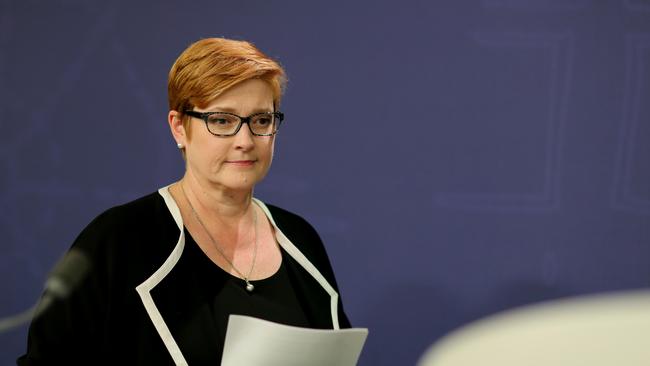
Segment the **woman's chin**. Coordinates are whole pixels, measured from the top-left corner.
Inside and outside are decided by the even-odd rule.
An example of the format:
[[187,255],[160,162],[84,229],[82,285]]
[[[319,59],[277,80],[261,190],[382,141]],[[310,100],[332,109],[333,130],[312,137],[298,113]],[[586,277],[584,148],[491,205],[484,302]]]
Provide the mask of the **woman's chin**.
[[243,192],[250,192],[258,182],[259,180],[248,177],[243,177],[236,179],[230,179],[226,181],[217,182],[216,186],[226,190],[232,191]]

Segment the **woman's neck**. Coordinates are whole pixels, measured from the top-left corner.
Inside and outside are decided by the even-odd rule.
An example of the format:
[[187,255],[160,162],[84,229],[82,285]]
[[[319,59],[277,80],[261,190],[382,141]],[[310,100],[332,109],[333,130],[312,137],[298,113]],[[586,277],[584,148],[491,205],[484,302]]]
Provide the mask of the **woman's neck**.
[[234,223],[240,221],[249,211],[252,198],[252,190],[242,191],[232,190],[222,186],[214,185],[209,185],[202,182],[188,172],[178,183],[186,196],[196,208],[204,214],[215,218],[224,223]]

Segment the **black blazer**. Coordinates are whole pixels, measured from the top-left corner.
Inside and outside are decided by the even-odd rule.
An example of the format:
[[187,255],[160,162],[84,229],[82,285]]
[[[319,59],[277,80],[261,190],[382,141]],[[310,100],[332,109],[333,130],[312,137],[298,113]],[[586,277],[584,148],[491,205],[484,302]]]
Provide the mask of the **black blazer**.
[[[176,266],[184,248],[184,233],[182,219],[174,201],[166,188],[127,204],[109,209],[90,223],[77,238],[72,247],[81,250],[90,258],[92,265],[90,273],[66,300],[57,302],[30,325],[27,354],[18,359],[18,365],[65,364],[158,365],[187,363],[192,365],[192,349],[209,347],[210,329],[184,329],[189,316],[201,316],[204,300],[198,294],[205,281],[193,281],[192,268]],[[324,247],[316,231],[301,217],[277,207],[254,200],[265,212],[275,229],[277,242],[289,254],[283,262],[310,323],[317,328],[348,328],[350,324],[343,310],[333,272]]]

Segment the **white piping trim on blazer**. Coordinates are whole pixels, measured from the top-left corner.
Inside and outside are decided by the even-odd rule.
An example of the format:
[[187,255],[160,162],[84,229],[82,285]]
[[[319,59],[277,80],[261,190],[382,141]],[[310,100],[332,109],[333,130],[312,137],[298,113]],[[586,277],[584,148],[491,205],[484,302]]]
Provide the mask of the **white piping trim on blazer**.
[[[167,276],[178,261],[183,251],[185,243],[183,220],[179,208],[168,190],[169,186],[158,189],[158,193],[162,196],[179,229],[180,233],[177,243],[170,255],[159,269],[141,284],[137,286],[136,290],[140,296],[146,310],[168,351],[177,365],[188,365],[153,300],[150,291]],[[260,207],[274,227],[277,241],[287,252],[293,258],[321,285],[330,296],[330,303],[333,328],[339,330],[338,311],[338,294],[318,270],[279,229],[266,205],[253,197],[254,202]]]
[[321,286],[327,291],[331,298],[330,301],[332,321],[334,329],[339,329],[338,312],[338,294],[319,271],[279,229],[276,224],[270,212],[265,204],[257,199],[253,198],[253,200],[264,212],[274,227],[276,234],[276,238],[281,246],[310,274],[314,277]]
[[184,249],[185,241],[182,217],[179,209],[169,192],[167,186],[158,190],[159,194],[163,197],[167,207],[170,211],[180,231],[179,238],[176,245],[169,256],[160,268],[153,273],[150,277],[135,288],[142,300],[143,304],[157,331],[176,365],[188,365],[170,331],[155,304],[151,295],[150,291],[167,276],[178,261]]

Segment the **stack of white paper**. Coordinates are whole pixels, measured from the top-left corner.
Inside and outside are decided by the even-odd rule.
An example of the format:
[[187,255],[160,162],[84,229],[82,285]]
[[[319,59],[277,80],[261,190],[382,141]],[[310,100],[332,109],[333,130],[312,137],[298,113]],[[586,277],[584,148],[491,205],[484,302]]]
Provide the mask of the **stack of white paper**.
[[356,365],[368,333],[367,328],[357,328],[337,330],[327,330],[303,328],[284,325],[247,316],[230,315],[222,359],[222,366],[307,366],[351,366]]

